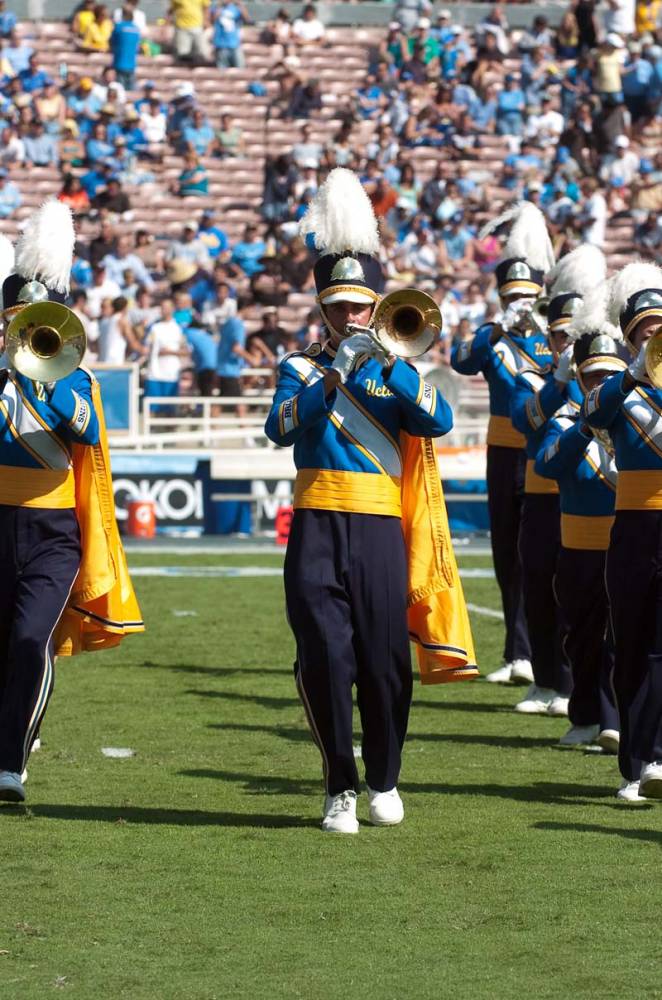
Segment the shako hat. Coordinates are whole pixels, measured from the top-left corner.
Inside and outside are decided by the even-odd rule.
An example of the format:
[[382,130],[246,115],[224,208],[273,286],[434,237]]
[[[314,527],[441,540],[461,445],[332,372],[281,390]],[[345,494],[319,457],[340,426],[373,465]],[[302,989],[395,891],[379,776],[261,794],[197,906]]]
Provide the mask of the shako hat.
[[322,307],[338,301],[347,301],[363,304],[374,304],[381,298],[384,286],[383,270],[377,255],[380,250],[377,221],[368,195],[355,174],[344,168],[336,168],[331,172],[312,200],[300,224],[301,237],[313,236],[315,248],[321,253],[313,268],[318,301]]
[[522,201],[511,206],[481,229],[479,235],[480,239],[511,223],[509,234],[503,249],[503,258],[495,269],[495,273],[499,294],[503,297],[518,295],[537,296],[542,291],[545,274],[556,263],[544,215],[532,202]]

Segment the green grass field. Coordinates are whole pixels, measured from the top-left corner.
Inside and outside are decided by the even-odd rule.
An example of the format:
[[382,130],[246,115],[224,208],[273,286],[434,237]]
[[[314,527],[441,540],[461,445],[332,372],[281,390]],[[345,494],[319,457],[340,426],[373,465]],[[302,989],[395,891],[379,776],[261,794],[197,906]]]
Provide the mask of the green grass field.
[[[60,662],[56,690],[43,731],[44,748],[31,759],[27,807],[0,807],[3,876],[0,916],[0,999],[39,1000],[54,993],[93,1000],[205,1000],[232,998],[335,1000],[582,998],[662,998],[660,967],[662,806],[627,807],[612,798],[618,781],[615,759],[555,748],[564,720],[520,717],[509,711],[519,692],[478,682],[415,690],[401,783],[407,818],[400,828],[376,829],[364,823],[357,838],[323,835],[319,829],[322,795],[318,754],[310,740],[291,674],[293,643],[284,618],[280,578],[208,579],[146,576],[135,578],[149,630],[110,652]],[[131,556],[133,566],[280,565],[278,556]],[[479,661],[485,672],[497,665],[502,626],[497,619],[473,616]],[[493,579],[467,579],[467,599],[483,607],[499,607]],[[100,750],[109,746],[135,749],[131,759],[107,759]],[[486,566],[486,559],[463,558],[463,566]]]

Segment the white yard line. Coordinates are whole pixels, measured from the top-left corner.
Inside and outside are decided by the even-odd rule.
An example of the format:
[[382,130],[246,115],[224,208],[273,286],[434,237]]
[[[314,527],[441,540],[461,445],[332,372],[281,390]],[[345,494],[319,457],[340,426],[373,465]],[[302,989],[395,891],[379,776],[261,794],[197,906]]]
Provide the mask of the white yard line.
[[470,612],[487,617],[503,620],[503,612],[494,609],[473,604],[474,603],[467,603],[467,608]]
[[[200,566],[129,566],[132,577],[151,577],[162,578],[183,577],[192,579],[215,578],[278,577],[282,577],[282,567],[248,566],[239,567],[222,565]],[[488,568],[477,568],[473,569],[461,569],[460,574],[462,578],[485,579],[494,579],[494,571]]]

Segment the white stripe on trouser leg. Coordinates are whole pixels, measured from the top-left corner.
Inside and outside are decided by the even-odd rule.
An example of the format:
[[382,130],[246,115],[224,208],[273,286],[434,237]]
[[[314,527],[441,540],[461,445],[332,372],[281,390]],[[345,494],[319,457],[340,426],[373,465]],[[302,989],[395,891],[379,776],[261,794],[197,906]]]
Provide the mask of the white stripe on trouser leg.
[[304,709],[313,739],[321,753],[323,765],[323,772],[325,791],[329,794],[328,784],[329,774],[329,765],[325,750],[319,732],[315,723],[313,713],[303,685],[301,665],[299,665],[295,677],[295,681]]
[[46,643],[44,657],[44,670],[38,696],[29,723],[23,747],[23,755],[21,771],[25,769],[30,748],[44,713],[48,698],[48,693],[53,677],[53,665],[48,650],[54,632],[68,603],[78,572],[79,567],[77,567],[65,600],[48,637]]

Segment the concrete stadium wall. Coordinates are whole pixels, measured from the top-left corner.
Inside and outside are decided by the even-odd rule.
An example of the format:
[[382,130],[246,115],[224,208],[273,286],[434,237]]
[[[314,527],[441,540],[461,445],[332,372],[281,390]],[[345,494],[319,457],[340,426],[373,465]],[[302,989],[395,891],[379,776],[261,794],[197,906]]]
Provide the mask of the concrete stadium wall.
[[[363,0],[358,3],[328,3],[320,2],[316,4],[320,16],[326,24],[335,25],[365,24],[370,25],[385,24],[392,19],[394,3]],[[557,23],[568,6],[566,0],[551,0],[545,3],[505,4],[509,23],[513,27],[529,26],[535,13],[545,14],[552,23]],[[459,24],[472,25],[484,18],[492,4],[486,3],[447,4],[453,12],[453,20]],[[76,4],[74,0],[45,0],[44,7],[47,20],[61,20],[69,17]],[[256,21],[270,20],[283,4],[276,2],[247,2],[247,8]],[[141,7],[151,22],[163,17],[168,6],[166,0],[142,0]],[[12,10],[21,18],[28,18],[29,0],[9,0],[7,7]],[[299,8],[292,3],[292,10],[295,14]],[[120,0],[110,6],[118,5]]]

